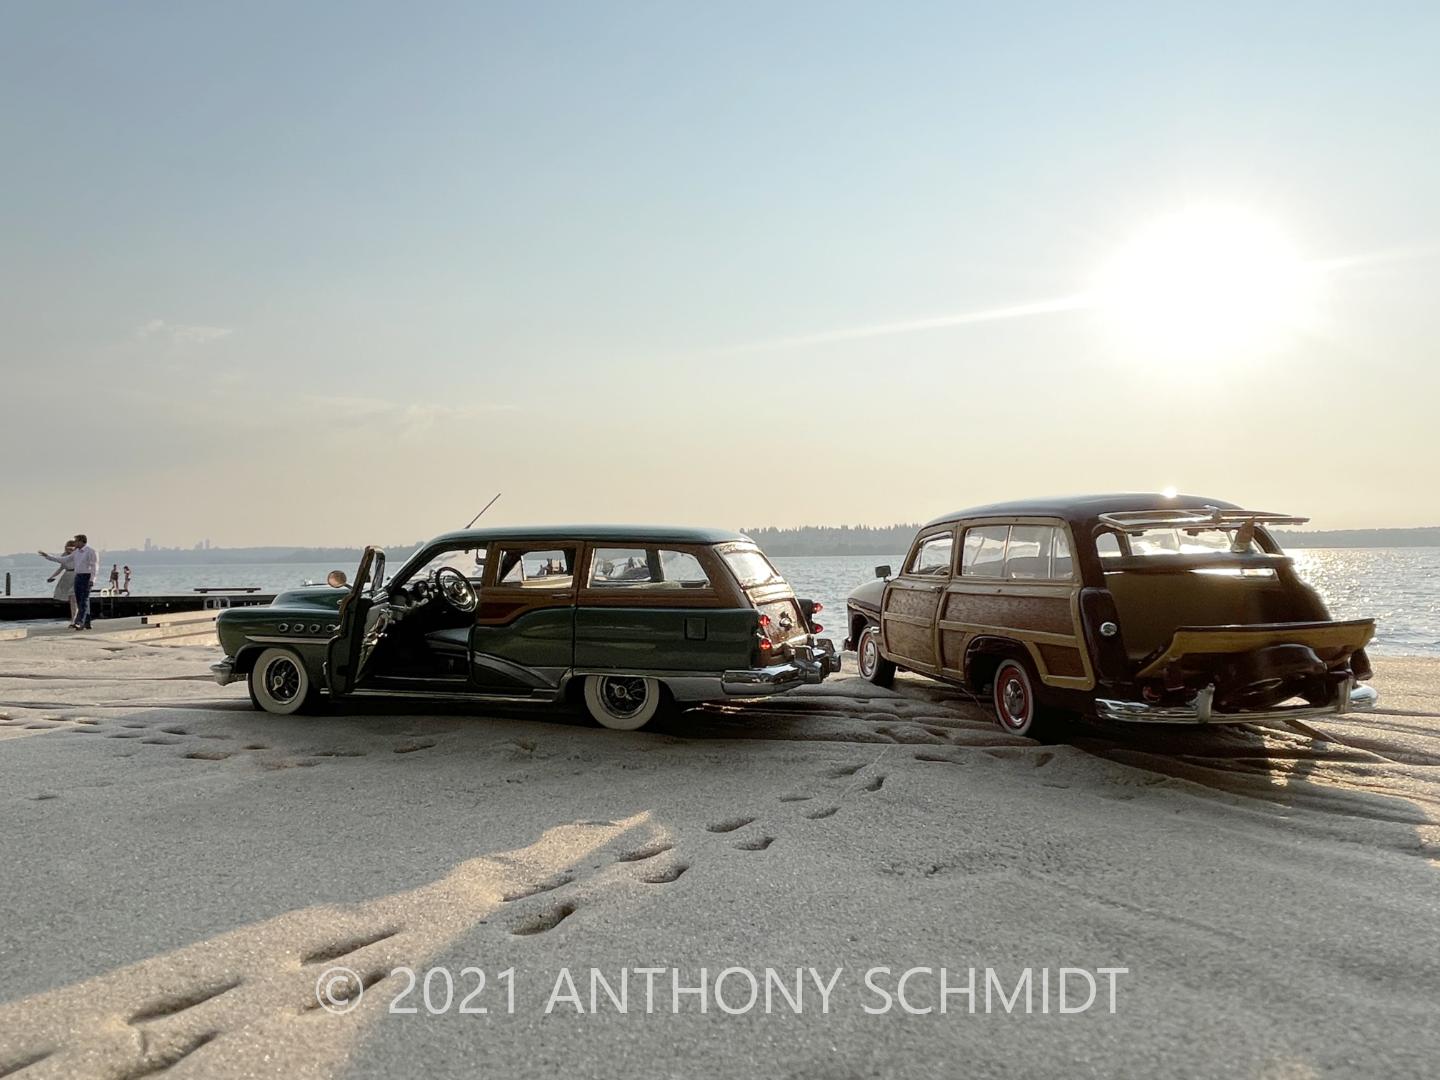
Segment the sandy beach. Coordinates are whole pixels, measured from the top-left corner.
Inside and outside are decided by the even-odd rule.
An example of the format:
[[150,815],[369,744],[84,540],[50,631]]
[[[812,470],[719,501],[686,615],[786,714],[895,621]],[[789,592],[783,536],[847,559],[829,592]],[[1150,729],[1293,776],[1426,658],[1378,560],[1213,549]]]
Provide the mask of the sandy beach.
[[[1436,1075],[1440,989],[1440,660],[1377,660],[1383,712],[1265,730],[1082,732],[1068,745],[1046,746],[1003,735],[965,695],[914,677],[881,692],[849,674],[784,698],[696,709],[641,733],[603,731],[576,714],[516,711],[476,717],[450,706],[355,703],[347,714],[282,717],[253,712],[243,686],[216,687],[207,675],[218,649],[99,633],[0,640],[0,758],[4,912],[0,927],[0,1077],[42,1078],[415,1076],[1154,1077],[1419,1077]],[[1055,987],[1063,967],[1100,979],[1092,1005],[1073,971],[1065,1014]],[[627,1001],[592,991],[592,970]],[[1030,993],[1001,1006],[1028,974]]]

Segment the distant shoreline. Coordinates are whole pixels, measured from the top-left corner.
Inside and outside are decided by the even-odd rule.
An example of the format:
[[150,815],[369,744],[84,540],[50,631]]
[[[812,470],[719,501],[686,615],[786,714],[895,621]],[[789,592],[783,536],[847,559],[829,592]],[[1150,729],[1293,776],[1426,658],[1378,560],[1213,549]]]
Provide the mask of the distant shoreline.
[[[864,556],[888,557],[908,549],[918,524],[883,526],[812,526],[784,529],[770,527],[743,529],[770,555],[779,557]],[[101,549],[102,561],[134,567],[245,564],[333,563],[342,567],[357,564],[363,549],[359,547],[299,547],[274,545],[257,547],[186,549]],[[1284,548],[1399,548],[1440,547],[1440,526],[1415,528],[1298,531],[1277,529],[1276,536]],[[0,556],[0,569],[34,565],[40,557],[32,551]],[[396,565],[419,547],[417,542],[385,547],[389,560]]]

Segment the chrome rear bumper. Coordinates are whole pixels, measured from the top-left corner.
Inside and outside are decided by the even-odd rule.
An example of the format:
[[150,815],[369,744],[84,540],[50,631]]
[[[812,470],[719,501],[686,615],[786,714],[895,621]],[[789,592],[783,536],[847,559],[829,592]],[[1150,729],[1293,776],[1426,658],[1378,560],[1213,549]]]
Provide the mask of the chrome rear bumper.
[[236,681],[244,680],[245,676],[234,671],[234,660],[227,658],[210,666],[210,670],[215,681],[219,686],[224,686]]
[[1317,706],[1308,705],[1282,706],[1265,710],[1238,712],[1221,712],[1213,709],[1214,686],[1203,688],[1189,703],[1175,706],[1160,706],[1136,701],[1105,699],[1096,699],[1096,712],[1099,719],[1135,723],[1180,724],[1197,725],[1247,723],[1264,721],[1299,719],[1374,709],[1380,695],[1372,688],[1349,679],[1339,687],[1334,703]]
[[812,644],[792,646],[790,658],[785,662],[760,668],[726,671],[720,679],[724,694],[739,696],[758,696],[786,691],[807,684],[818,684],[829,675],[840,670],[841,659],[832,640],[815,638]]

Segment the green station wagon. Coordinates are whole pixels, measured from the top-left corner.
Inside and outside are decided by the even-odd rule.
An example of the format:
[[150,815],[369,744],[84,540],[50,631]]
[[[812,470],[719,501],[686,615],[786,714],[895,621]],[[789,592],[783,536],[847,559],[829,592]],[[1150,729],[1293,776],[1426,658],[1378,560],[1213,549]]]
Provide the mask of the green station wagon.
[[628,526],[558,527],[468,529],[443,535],[423,546],[387,580],[384,552],[369,547],[349,588],[309,587],[280,594],[271,605],[229,609],[217,618],[217,632],[227,657],[211,669],[220,685],[247,678],[254,705],[272,713],[293,714],[321,694],[463,698],[480,702],[557,702],[580,697],[601,725],[627,731],[642,727],[668,702],[691,702],[776,693],[823,680],[841,664],[833,643],[813,635],[810,603],[799,599],[758,547],[743,534],[721,530]]

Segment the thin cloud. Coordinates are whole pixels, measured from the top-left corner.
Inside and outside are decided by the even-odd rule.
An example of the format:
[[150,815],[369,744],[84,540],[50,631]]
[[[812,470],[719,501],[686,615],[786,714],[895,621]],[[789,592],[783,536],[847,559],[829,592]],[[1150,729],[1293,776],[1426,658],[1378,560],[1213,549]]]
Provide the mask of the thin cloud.
[[499,413],[517,411],[514,405],[503,403],[490,403],[479,405],[457,405],[390,401],[366,397],[309,395],[303,398],[303,411],[308,414],[323,415],[348,422],[369,423],[403,437],[410,437],[446,424],[472,423]]
[[1091,293],[1079,293],[1072,296],[911,321],[855,327],[748,343],[716,350],[723,354],[733,354],[801,347],[900,335],[980,323],[1008,320],[1080,310],[1094,306],[1095,300]]
[[139,340],[161,339],[175,345],[204,345],[229,336],[234,333],[233,328],[173,323],[160,319],[152,319],[136,328],[135,335]]

